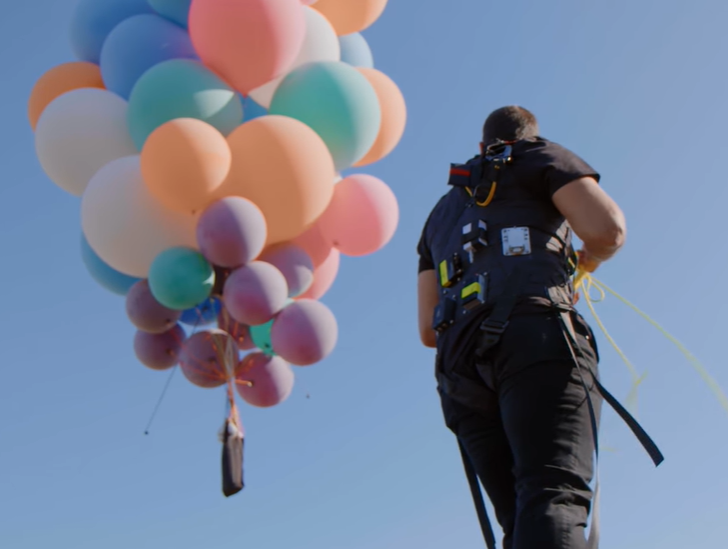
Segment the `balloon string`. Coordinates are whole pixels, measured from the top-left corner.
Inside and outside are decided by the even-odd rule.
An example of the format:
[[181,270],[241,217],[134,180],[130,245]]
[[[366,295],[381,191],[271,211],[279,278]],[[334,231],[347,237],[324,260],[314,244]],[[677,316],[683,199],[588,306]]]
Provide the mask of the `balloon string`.
[[149,430],[154,420],[166,394],[171,383],[171,381],[177,369],[176,365],[172,370],[169,376],[155,407],[147,424],[144,434],[149,436]]

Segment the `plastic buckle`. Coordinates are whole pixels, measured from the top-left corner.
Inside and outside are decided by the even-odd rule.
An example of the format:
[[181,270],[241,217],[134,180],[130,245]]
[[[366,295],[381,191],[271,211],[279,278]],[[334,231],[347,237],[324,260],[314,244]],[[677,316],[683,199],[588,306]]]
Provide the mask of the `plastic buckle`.
[[493,162],[496,164],[505,164],[511,161],[512,147],[510,144],[502,143],[498,143],[488,147],[487,152],[485,156],[486,160]]
[[502,321],[487,319],[481,323],[480,328],[482,331],[499,336],[503,334],[509,325],[509,321]]

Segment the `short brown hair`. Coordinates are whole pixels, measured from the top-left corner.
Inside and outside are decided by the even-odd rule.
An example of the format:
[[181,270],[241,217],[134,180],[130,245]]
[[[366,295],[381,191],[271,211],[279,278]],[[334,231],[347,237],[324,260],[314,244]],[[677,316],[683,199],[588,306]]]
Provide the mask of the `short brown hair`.
[[484,124],[483,129],[483,143],[487,145],[491,144],[498,140],[507,141],[512,141],[539,136],[539,128],[537,120],[534,114],[522,107],[518,106],[507,106],[495,110],[489,115]]

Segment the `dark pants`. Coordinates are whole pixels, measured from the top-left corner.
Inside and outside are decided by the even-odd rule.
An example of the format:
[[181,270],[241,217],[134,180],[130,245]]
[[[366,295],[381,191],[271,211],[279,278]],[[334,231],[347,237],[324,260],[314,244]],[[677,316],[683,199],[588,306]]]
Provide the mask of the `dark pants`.
[[[594,436],[585,388],[566,342],[558,315],[546,314],[515,317],[497,346],[477,365],[473,351],[466,354],[460,364],[452,365],[449,374],[458,378],[455,385],[467,390],[460,395],[456,389],[449,395],[440,389],[446,424],[460,438],[495,509],[496,517],[504,532],[503,549],[586,549],[585,530],[592,500]],[[579,361],[598,420],[601,407],[601,400],[589,371],[597,372],[598,355],[593,336],[582,318],[574,314],[574,325],[577,332]],[[444,372],[448,376],[447,360],[443,360]]]

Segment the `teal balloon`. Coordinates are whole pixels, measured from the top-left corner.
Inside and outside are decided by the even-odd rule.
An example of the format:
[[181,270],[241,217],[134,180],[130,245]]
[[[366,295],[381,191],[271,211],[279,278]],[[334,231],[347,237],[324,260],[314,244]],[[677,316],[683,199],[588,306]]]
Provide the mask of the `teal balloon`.
[[180,25],[186,29],[188,25],[188,17],[192,0],[148,0],[149,5],[160,15]]
[[264,107],[255,102],[252,98],[248,97],[242,100],[244,115],[243,122],[247,122],[267,115],[269,111]]
[[215,275],[212,265],[197,251],[189,248],[178,247],[166,250],[156,257],[150,268],[148,278],[150,288],[153,296],[159,303],[173,310],[185,310],[195,307],[207,299],[211,294],[214,285]]
[[113,293],[118,295],[125,296],[133,285],[141,279],[129,276],[114,269],[104,262],[94,251],[87,242],[86,238],[82,234],[81,243],[81,254],[83,263],[91,276],[100,286]]
[[216,128],[224,135],[228,135],[241,124],[243,117],[243,109],[239,94],[200,62],[184,59],[175,59],[157,64],[142,75],[133,88],[129,101],[128,112],[128,125],[133,140],[140,151],[148,136],[160,126],[171,120],[179,118],[192,118],[204,121]]
[[265,324],[249,327],[250,336],[255,346],[268,356],[276,356],[276,354],[273,350],[271,335],[272,326],[274,321],[272,320]]
[[305,64],[292,72],[281,82],[273,98],[269,113],[273,115],[282,115],[300,120],[316,131],[326,144],[331,153],[338,172],[350,167],[367,154],[378,136],[381,124],[381,110],[377,95],[370,83],[357,69],[346,63],[335,61]]

